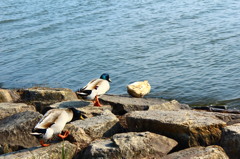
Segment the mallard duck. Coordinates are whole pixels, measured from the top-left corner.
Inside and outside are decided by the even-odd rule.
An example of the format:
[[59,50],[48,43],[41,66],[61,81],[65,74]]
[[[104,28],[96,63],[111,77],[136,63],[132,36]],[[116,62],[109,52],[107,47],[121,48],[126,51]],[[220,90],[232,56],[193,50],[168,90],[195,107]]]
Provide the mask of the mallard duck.
[[62,134],[61,134],[67,122],[73,121],[75,120],[82,119],[86,118],[85,113],[74,108],[68,108],[66,109],[51,109],[45,113],[41,120],[39,121],[33,130],[31,134],[38,137],[43,138],[40,140],[40,144],[45,147],[51,145],[49,144],[44,144],[44,142],[43,140],[48,140],[52,138],[54,134],[58,134],[59,137],[63,139],[67,137],[69,135],[69,131],[65,131],[62,136]]
[[109,76],[110,75],[105,73],[101,75],[99,79],[94,79],[89,82],[86,86],[78,90],[76,93],[83,98],[91,100],[94,100],[94,106],[98,106],[100,107],[101,105],[99,101],[98,96],[105,94],[110,88],[110,83],[111,81]]

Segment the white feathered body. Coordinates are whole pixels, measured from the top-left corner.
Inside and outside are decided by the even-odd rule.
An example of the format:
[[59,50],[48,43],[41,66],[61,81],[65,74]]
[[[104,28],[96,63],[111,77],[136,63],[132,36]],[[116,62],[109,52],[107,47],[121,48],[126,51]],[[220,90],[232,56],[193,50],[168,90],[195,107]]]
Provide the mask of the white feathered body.
[[[104,94],[110,89],[110,85],[108,81],[103,79],[95,79],[91,81],[90,81],[86,86],[82,88],[78,94],[83,96],[83,97],[87,99],[92,100],[97,96],[103,95]],[[90,93],[88,94],[85,92],[90,91]]]
[[[73,117],[73,112],[69,109],[52,109],[48,111],[38,123],[35,127],[34,130],[42,129],[46,129],[46,132],[42,134],[43,139],[47,139],[45,140],[52,138],[54,134],[56,134],[61,133],[64,128],[66,124],[66,123],[71,121]],[[35,132],[31,133],[34,135],[38,135],[42,133]]]

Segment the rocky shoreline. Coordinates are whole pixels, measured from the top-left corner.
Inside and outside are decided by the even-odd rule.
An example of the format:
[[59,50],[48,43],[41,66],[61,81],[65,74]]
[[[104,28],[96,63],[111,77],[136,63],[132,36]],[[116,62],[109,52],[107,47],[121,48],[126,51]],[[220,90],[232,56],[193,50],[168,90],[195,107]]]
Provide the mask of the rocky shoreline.
[[[4,89],[0,89],[0,159],[28,159],[65,158],[69,159],[73,158],[86,159],[96,158],[103,159],[157,159],[161,158],[168,159],[204,158],[213,159],[235,159],[240,158],[240,114],[212,112],[207,111],[193,110],[186,104],[182,104],[175,100],[169,101],[161,99],[151,98],[135,98],[126,96],[110,95],[103,95],[100,100],[104,107],[94,107],[92,103],[78,98],[73,90],[61,88],[45,88],[38,87],[34,88],[22,89],[16,90]],[[48,147],[41,147],[38,141],[34,136],[30,135],[32,129],[49,107],[56,108],[63,108],[74,107],[86,113],[87,119],[83,120],[79,120],[66,124],[65,129],[71,132],[64,142],[57,138],[52,139],[52,144]]]

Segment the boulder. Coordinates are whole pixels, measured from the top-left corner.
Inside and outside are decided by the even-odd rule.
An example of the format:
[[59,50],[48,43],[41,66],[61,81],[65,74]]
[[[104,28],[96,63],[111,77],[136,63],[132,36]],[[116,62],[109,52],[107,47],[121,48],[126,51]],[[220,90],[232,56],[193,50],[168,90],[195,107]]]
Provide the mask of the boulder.
[[162,159],[229,159],[229,158],[226,154],[222,148],[216,145],[212,145],[214,146],[203,147],[199,146],[198,147],[194,147],[182,150],[168,155],[163,157]]
[[105,104],[111,105],[113,110],[111,111],[115,114],[121,115],[127,113],[127,112],[145,110],[171,110],[186,109],[190,109],[189,105],[181,104],[175,100],[169,101],[163,99],[151,98],[134,98],[121,96],[111,95],[104,95],[100,97],[100,101]]
[[28,105],[24,103],[0,103],[0,120],[4,118],[20,112],[29,111],[35,111],[35,107],[31,105]]
[[23,89],[18,91],[21,97],[21,100],[26,103],[35,105],[37,110],[37,111],[41,112],[45,109],[44,108],[54,103],[56,103],[62,101],[72,100],[76,100],[78,99],[76,95],[71,89],[63,88],[51,88],[37,87],[33,87],[35,88]]
[[179,142],[180,149],[195,146],[205,146],[219,143],[221,136],[221,130],[226,124],[225,122],[219,119],[212,115],[190,110],[163,111],[155,110],[151,110],[149,111],[138,111],[132,112],[126,115],[126,120],[130,131],[149,131],[157,133],[174,139]]
[[64,142],[53,144],[47,147],[35,147],[18,151],[6,154],[0,156],[0,159],[62,159],[72,159],[75,154],[76,150],[76,146],[67,141],[64,141]]
[[158,158],[163,156],[170,152],[177,144],[175,140],[168,138],[164,136],[149,132],[140,132],[138,133],[134,132],[131,132],[127,133],[115,134],[112,138],[113,142],[117,145],[120,151],[122,157],[135,159],[147,157],[150,158]]
[[231,159],[239,159],[240,157],[240,127],[240,123],[238,123],[233,125],[227,126],[224,129],[223,127],[223,132],[220,144]]
[[73,107],[79,110],[84,112],[84,114],[85,112],[87,117],[93,117],[93,116],[102,114],[104,110],[110,110],[110,111],[112,110],[111,106],[107,105],[101,106],[103,107],[98,107],[94,106],[92,102],[80,100],[75,100],[73,101],[66,101],[60,102],[50,105],[51,108],[68,108]]
[[135,82],[127,86],[127,90],[128,94],[134,97],[142,98],[144,96],[150,92],[151,88],[151,87],[148,81],[147,80],[143,81]]
[[110,139],[102,139],[94,141],[93,141],[79,157],[78,155],[78,158],[85,159],[121,159],[121,155],[117,145]]
[[81,128],[91,137],[94,138],[108,137],[113,135],[114,134],[119,132],[123,130],[122,129],[119,123],[119,119],[113,114],[109,110],[105,110],[102,114],[95,116],[91,118],[88,118],[84,120],[78,120],[70,123],[73,125],[73,126]]
[[79,127],[77,127],[71,124],[67,124],[64,129],[64,131],[68,130],[70,133],[68,137],[66,139],[77,146],[77,152],[81,151],[84,147],[85,148],[91,143],[92,139],[89,135],[87,135],[83,129]]
[[142,132],[138,133],[132,132],[128,132],[130,133],[115,134],[112,138],[112,139],[101,140],[97,140],[90,144],[90,146],[84,151],[83,155],[82,155],[84,159],[99,158],[103,159],[114,158],[120,158],[118,159],[127,158],[131,159],[146,158],[158,158],[163,156],[167,154],[171,149],[177,145],[177,142],[172,139],[156,134],[148,132]]
[[38,141],[34,136],[30,135],[31,131],[41,118],[42,116],[40,113],[31,111],[24,111],[26,112],[21,112],[5,118],[1,120],[0,121],[0,137],[1,135],[0,144],[1,146],[4,151],[3,153],[7,153],[9,152],[18,150],[22,148],[28,148],[39,145]]
[[3,89],[0,88],[0,102],[14,102],[18,101],[20,97],[17,93],[17,92],[13,90]]

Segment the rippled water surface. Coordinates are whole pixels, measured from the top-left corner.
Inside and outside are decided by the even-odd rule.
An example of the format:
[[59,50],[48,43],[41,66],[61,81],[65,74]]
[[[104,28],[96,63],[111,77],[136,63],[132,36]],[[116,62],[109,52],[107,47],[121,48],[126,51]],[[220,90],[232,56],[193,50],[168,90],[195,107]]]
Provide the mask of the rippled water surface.
[[210,104],[228,100],[227,104],[240,107],[240,31],[240,0],[215,0],[211,1],[205,0],[160,0],[97,0],[81,1],[73,0],[69,1],[57,0],[0,0],[0,79],[1,87],[8,88],[14,88],[31,87],[37,85],[53,87],[65,87],[75,90],[84,85],[93,78],[99,77],[104,72],[108,72],[112,80],[110,94],[126,94],[126,85],[132,82],[142,80],[149,80],[152,87],[150,96],[171,99],[175,99],[188,104]]

